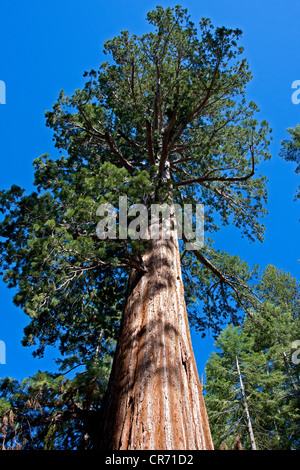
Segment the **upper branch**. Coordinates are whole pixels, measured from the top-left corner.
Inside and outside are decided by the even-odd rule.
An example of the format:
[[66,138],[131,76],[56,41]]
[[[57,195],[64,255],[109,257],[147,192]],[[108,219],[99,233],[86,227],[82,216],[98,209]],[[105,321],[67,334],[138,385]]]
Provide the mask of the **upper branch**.
[[105,135],[105,140],[107,143],[109,147],[118,158],[122,164],[128,171],[133,172],[134,170],[134,166],[124,157],[119,149],[108,132],[106,132]]
[[208,177],[206,176],[197,178],[193,178],[182,181],[177,182],[173,183],[177,186],[179,186],[190,185],[195,183],[210,182],[240,182],[245,181],[252,177],[253,176],[255,172],[254,151],[251,145],[250,147],[251,157],[252,167],[251,171],[247,174],[243,176],[230,177],[220,176],[216,176]]
[[92,136],[98,139],[103,142],[107,143],[108,146],[112,151],[118,158],[122,164],[128,171],[132,172],[134,171],[134,167],[122,154],[120,150],[112,138],[108,131],[104,133],[101,132],[94,127],[83,111],[82,107],[79,107],[79,112],[83,118],[87,126],[88,130],[87,132]]
[[173,128],[176,116],[176,108],[172,113],[171,117],[168,124],[163,140],[163,143],[162,152],[159,164],[159,174],[162,175],[164,167],[164,165],[167,160],[169,155],[168,146],[170,138],[171,133]]
[[206,91],[204,98],[201,101],[199,105],[194,108],[187,118],[185,122],[180,125],[177,131],[174,135],[173,139],[169,147],[169,152],[171,151],[178,141],[181,135],[184,131],[189,123],[196,119],[207,105],[209,99],[211,95],[212,91],[217,75],[220,66],[221,60],[221,55],[217,59],[210,84]]

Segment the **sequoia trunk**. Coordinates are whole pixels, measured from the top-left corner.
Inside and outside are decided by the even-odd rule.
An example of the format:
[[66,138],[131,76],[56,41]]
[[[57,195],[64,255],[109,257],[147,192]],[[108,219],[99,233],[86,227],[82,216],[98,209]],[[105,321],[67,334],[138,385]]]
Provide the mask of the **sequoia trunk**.
[[176,232],[172,231],[170,239],[149,240],[149,250],[142,256],[147,272],[141,274],[133,269],[130,277],[128,295],[124,310],[119,340],[117,346],[108,389],[102,408],[100,447],[107,450],[184,450],[208,450],[213,448],[206,410],[195,362],[191,341],[185,303],[180,261],[180,254]]

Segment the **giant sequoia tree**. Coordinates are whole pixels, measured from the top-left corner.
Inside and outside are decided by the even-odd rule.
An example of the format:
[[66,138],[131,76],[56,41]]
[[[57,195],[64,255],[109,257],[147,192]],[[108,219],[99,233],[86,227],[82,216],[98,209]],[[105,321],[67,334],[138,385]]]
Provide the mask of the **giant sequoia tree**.
[[[256,104],[246,102],[245,91],[251,75],[238,43],[242,31],[213,27],[208,19],[201,19],[198,30],[181,7],[163,9],[159,7],[147,15],[152,31],[141,37],[131,36],[126,32],[105,43],[105,51],[111,58],[97,70],[86,73],[86,85],[68,98],[63,91],[47,116],[47,124],[53,131],[56,147],[66,155],[55,159],[45,155],[34,161],[36,192],[28,195],[17,186],[1,193],[1,205],[4,217],[1,227],[1,260],[5,281],[17,290],[14,300],[32,319],[25,330],[24,345],[36,345],[35,354],[42,355],[46,345],[56,344],[61,352],[63,369],[114,355],[114,361],[98,424],[96,448],[110,449],[213,449],[211,436],[191,343],[188,320],[202,332],[210,327],[216,334],[226,321],[238,322],[240,307],[248,308],[255,300],[249,284],[252,274],[244,261],[213,248],[209,237],[202,248],[189,248],[185,234],[179,239],[172,223],[169,240],[161,235],[143,240],[128,235],[117,217],[115,238],[101,238],[95,229],[100,220],[98,206],[108,203],[118,208],[120,196],[126,196],[128,205],[142,204],[150,214],[150,205],[205,204],[205,235],[213,234],[221,224],[233,224],[251,240],[262,240],[264,231],[260,219],[263,214],[266,197],[265,178],[255,175],[260,159],[268,158],[268,127],[266,123],[258,124],[255,118]],[[129,223],[135,214],[133,209],[128,218]],[[116,349],[113,341],[118,338]]]

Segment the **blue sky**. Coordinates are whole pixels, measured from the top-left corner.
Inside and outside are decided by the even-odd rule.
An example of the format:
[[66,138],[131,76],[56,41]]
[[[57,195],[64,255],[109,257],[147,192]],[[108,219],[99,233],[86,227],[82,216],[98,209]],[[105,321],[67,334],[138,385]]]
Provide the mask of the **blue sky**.
[[[44,112],[51,108],[62,88],[69,94],[84,84],[83,72],[99,66],[105,59],[102,53],[103,42],[126,30],[139,35],[147,31],[149,27],[145,20],[147,12],[159,4],[165,7],[180,4],[188,9],[195,24],[203,17],[209,17],[215,26],[238,27],[243,31],[242,43],[254,77],[248,88],[248,99],[256,102],[260,108],[260,118],[268,120],[273,130],[273,141],[271,145],[272,160],[259,168],[269,179],[269,214],[265,221],[266,235],[264,243],[251,244],[245,239],[241,239],[239,232],[230,228],[223,229],[216,235],[216,247],[240,256],[251,265],[259,264],[262,268],[268,264],[273,264],[300,279],[299,250],[299,203],[293,201],[300,177],[294,174],[295,166],[279,159],[280,142],[287,137],[286,129],[300,123],[300,106],[292,103],[292,82],[300,79],[300,37],[299,30],[300,0],[226,0],[146,1],[130,0],[125,1],[81,0],[17,0],[2,3],[0,39],[1,48],[0,77],[6,84],[6,105],[0,105],[0,189],[7,189],[14,183],[31,191],[33,179],[32,160],[44,153],[56,156],[50,131],[45,125]],[[33,359],[30,349],[22,347],[20,343],[28,319],[23,312],[12,305],[12,293],[0,281],[0,340],[6,343],[6,364],[0,364],[0,377],[11,376],[20,379],[33,374],[38,370],[55,370],[52,358],[53,352],[49,351],[43,360]],[[205,363],[212,349],[212,342],[192,335],[199,374],[203,373]]]

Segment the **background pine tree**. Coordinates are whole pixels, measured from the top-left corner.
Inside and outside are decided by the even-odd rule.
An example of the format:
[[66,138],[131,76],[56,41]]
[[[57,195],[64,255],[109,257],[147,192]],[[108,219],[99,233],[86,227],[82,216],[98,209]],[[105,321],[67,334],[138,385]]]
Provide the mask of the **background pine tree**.
[[228,326],[220,335],[216,343],[217,352],[211,355],[206,367],[207,380],[206,385],[206,399],[213,437],[217,447],[225,443],[229,449],[233,447],[236,438],[240,437],[244,449],[250,449],[251,446],[240,382],[236,363],[238,358],[242,379],[245,387],[247,404],[257,448],[262,450],[281,449],[299,449],[299,420],[300,416],[299,399],[299,365],[292,363],[292,343],[299,335],[299,283],[287,273],[283,272],[272,266],[268,266],[263,273],[261,281],[257,287],[261,302],[259,308],[248,313],[241,327]]

